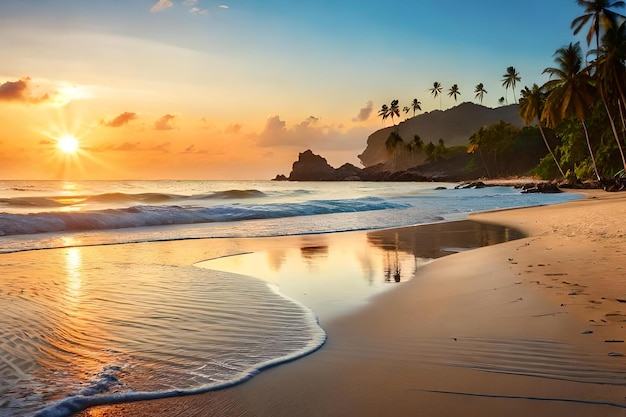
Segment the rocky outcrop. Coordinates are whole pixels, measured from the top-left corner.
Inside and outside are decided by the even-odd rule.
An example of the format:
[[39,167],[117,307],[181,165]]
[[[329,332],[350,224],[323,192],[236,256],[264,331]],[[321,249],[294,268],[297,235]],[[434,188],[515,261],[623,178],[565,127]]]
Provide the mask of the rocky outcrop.
[[496,180],[491,180],[486,183],[474,180],[477,176],[475,172],[466,170],[468,154],[464,152],[439,161],[432,161],[417,167],[406,170],[392,172],[386,169],[384,163],[362,169],[347,163],[336,169],[329,164],[326,159],[308,150],[299,154],[298,160],[293,163],[292,170],[289,176],[277,175],[274,180],[279,181],[287,180],[292,181],[379,181],[402,182],[457,182],[468,181],[461,184],[456,188],[480,188],[488,186],[513,186],[517,188],[522,188],[524,193],[547,193],[560,192],[559,185],[547,181],[525,182],[513,182],[507,181],[500,183]]
[[297,161],[293,163],[291,172],[289,176],[289,180],[294,181],[317,181],[334,180],[336,170],[330,165],[328,163],[326,159],[318,155],[314,154],[311,150],[300,153]]
[[476,178],[475,173],[471,172],[465,172],[464,168],[467,164],[468,155],[463,153],[458,156],[441,161],[429,162],[420,166],[401,171],[389,171],[384,164],[380,164],[362,169],[347,163],[336,169],[329,164],[326,159],[309,150],[299,154],[298,160],[293,163],[290,176],[278,175],[273,179],[279,181],[283,180],[296,181],[427,181],[449,181],[453,182]]

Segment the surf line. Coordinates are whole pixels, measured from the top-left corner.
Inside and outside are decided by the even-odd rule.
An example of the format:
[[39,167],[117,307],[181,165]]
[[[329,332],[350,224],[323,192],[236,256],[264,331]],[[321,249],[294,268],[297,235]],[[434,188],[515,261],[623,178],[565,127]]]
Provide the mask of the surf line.
[[416,391],[443,394],[490,398],[511,399],[517,399],[537,401],[545,401],[564,402],[579,403],[593,405],[601,405],[626,409],[626,404],[604,401],[586,400],[570,398],[555,398],[543,397],[523,396],[509,395],[487,394],[453,391],[438,390],[420,389],[416,389]]

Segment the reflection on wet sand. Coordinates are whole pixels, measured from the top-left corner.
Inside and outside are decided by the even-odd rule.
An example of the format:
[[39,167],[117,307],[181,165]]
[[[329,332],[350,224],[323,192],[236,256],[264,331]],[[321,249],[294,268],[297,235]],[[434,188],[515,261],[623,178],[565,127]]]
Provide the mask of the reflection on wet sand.
[[394,283],[405,281],[414,277],[420,266],[433,259],[459,251],[502,242],[523,237],[520,233],[510,229],[468,221],[416,226],[398,229],[342,233],[334,235],[332,240],[323,235],[309,235],[290,238],[239,240],[242,255],[230,256],[198,263],[201,267],[256,277],[278,286],[282,293],[313,308],[323,320],[364,304],[374,295],[392,287]]

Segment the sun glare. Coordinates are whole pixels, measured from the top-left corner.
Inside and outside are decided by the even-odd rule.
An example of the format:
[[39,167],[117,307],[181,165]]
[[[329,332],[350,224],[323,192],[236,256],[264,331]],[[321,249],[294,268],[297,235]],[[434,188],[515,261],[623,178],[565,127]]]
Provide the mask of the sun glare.
[[66,135],[58,140],[57,145],[61,152],[68,154],[75,154],[79,147],[79,140],[75,137],[70,135]]

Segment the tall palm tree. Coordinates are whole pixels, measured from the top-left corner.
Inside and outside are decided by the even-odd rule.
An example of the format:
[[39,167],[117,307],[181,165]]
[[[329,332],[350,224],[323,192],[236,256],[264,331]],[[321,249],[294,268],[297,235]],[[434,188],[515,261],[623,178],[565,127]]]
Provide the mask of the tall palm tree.
[[410,105],[411,106],[405,106],[403,110],[407,113],[411,110],[413,110],[413,117],[415,117],[416,111],[421,111],[421,102],[416,98],[414,98]]
[[622,126],[626,131],[626,122],[624,119],[624,114],[626,99],[624,92],[626,91],[626,68],[624,64],[626,61],[626,23],[623,23],[618,26],[614,25],[606,28],[602,46],[597,50],[590,52],[596,54],[596,59],[593,63],[593,68],[595,71],[596,84],[608,116],[614,137],[618,146],[624,169],[626,172],[626,159],[619,135],[611,112],[611,108],[618,111],[622,120]]
[[475,90],[475,98],[479,99],[481,106],[482,104],[482,103],[484,95],[488,93],[487,90],[484,89],[484,87],[483,83],[480,83],[476,85]]
[[[517,100],[515,94],[515,87],[517,82],[521,81],[521,77],[517,71],[513,66],[509,66],[506,71],[506,72],[503,76],[503,80],[502,86],[504,86],[507,93],[509,88],[512,88],[515,102]],[[508,104],[508,99],[507,102]]]
[[525,87],[521,92],[522,97],[519,103],[519,111],[520,115],[525,121],[528,124],[536,120],[541,134],[545,144],[557,167],[563,178],[565,178],[565,175],[561,166],[554,154],[546,138],[542,125],[540,117],[544,108],[545,92],[535,83],[531,89]]
[[590,27],[586,36],[587,44],[591,45],[591,41],[595,36],[596,42],[596,48],[599,49],[600,33],[601,28],[607,28],[611,26],[616,22],[619,17],[624,18],[624,16],[611,10],[613,8],[623,8],[626,4],[624,1],[618,1],[612,2],[609,0],[576,0],[578,5],[585,9],[584,14],[578,17],[571,22],[571,27],[574,31],[575,36],[581,31],[583,27],[590,23]]
[[541,118],[550,127],[554,127],[559,121],[564,119],[569,114],[573,114],[578,118],[582,125],[596,178],[600,179],[585,120],[591,108],[593,101],[594,89],[591,84],[591,77],[587,68],[583,68],[583,61],[582,52],[579,42],[570,43],[568,47],[559,48],[554,54],[557,67],[546,68],[542,73],[549,74],[550,80],[543,85],[548,94]]
[[457,96],[461,95],[459,88],[457,84],[454,84],[448,91],[448,96],[450,96],[454,98],[455,102],[457,101]]
[[441,102],[442,86],[439,82],[435,81],[433,84],[433,87],[428,91],[430,91],[432,96],[436,99],[438,96],[440,100],[440,111],[441,109]]
[[383,104],[378,112],[378,114],[382,119],[383,123],[389,117],[390,113],[389,106],[388,108],[387,104]]

